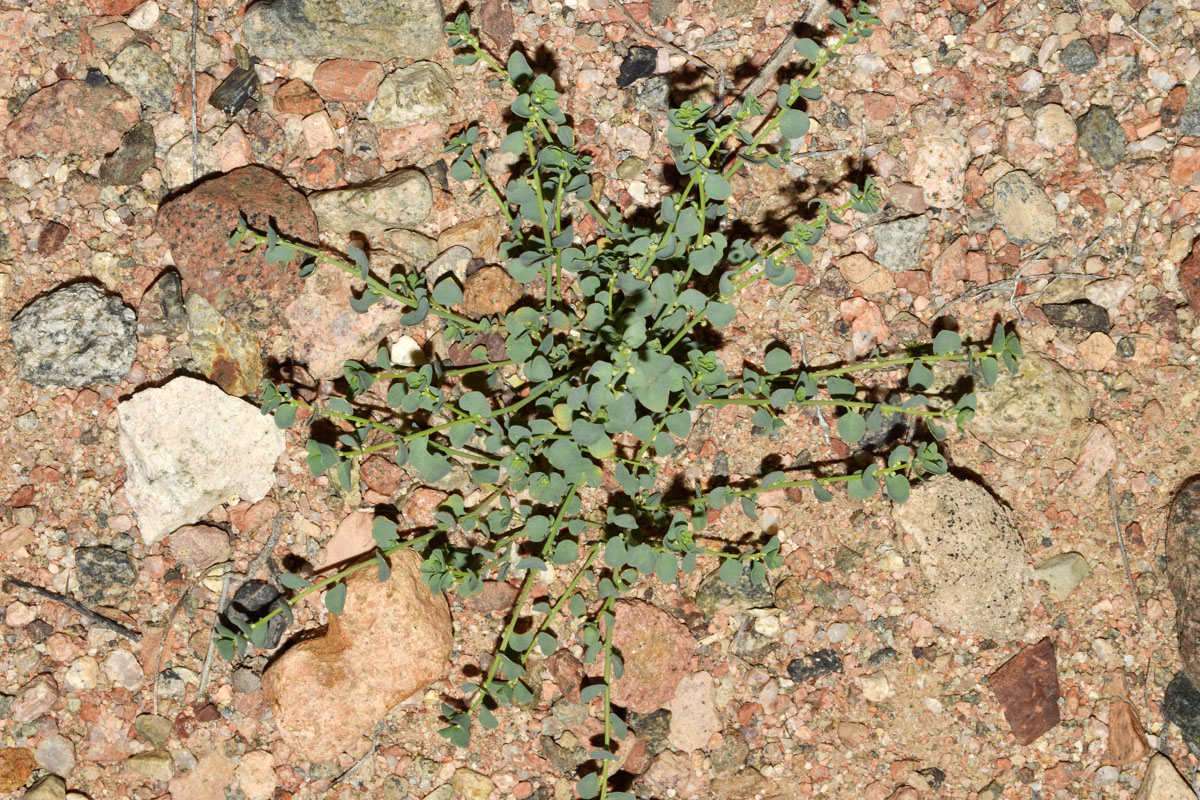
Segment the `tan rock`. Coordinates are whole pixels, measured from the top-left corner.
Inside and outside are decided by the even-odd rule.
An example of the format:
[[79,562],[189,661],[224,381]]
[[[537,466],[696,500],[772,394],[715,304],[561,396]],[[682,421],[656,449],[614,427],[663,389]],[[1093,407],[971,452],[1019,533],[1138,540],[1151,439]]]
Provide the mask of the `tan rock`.
[[275,771],[275,759],[273,754],[264,750],[254,750],[243,755],[235,770],[235,774],[238,780],[239,787],[248,800],[271,800],[279,783]]
[[1103,425],[1095,425],[1082,447],[1076,468],[1064,485],[1065,490],[1076,496],[1085,497],[1092,495],[1095,491],[1098,483],[1115,464],[1117,459],[1116,444],[1111,431]]
[[324,564],[326,566],[349,560],[372,550],[377,546],[372,534],[374,514],[367,512],[354,512],[343,519],[326,545],[326,556]]
[[441,677],[447,668],[452,642],[450,616],[445,597],[432,595],[419,573],[421,558],[410,550],[403,550],[391,557],[392,577],[380,583],[374,569],[362,570],[347,579],[347,596],[343,614],[330,617],[328,630],[322,637],[305,640],[287,650],[265,673],[262,686],[283,739],[302,758],[316,762],[331,760],[373,729],[390,708]]
[[1196,794],[1191,790],[1167,757],[1156,753],[1150,760],[1141,786],[1134,800],[1196,800]]
[[[1013,375],[1002,365],[999,371],[999,378],[992,388],[978,390],[978,412],[968,425],[977,435],[1005,440],[1015,440],[1058,433],[1071,427],[1080,419],[1086,418],[1090,411],[1090,398],[1087,389],[1058,363],[1028,352],[1018,360],[1018,373]],[[954,379],[962,373],[952,369],[946,371],[946,378]]]
[[1126,700],[1114,698],[1110,701],[1108,719],[1108,757],[1114,765],[1121,766],[1140,760],[1151,752],[1145,737],[1144,730],[1132,706]]
[[1093,370],[1102,370],[1109,362],[1115,354],[1116,346],[1112,339],[1106,334],[1098,331],[1093,333],[1078,346],[1078,353],[1081,359]]
[[175,768],[170,754],[162,750],[155,750],[136,754],[127,759],[126,764],[130,771],[157,781],[170,781],[174,774]]
[[890,272],[860,252],[837,259],[837,268],[850,287],[869,295],[883,294],[889,292],[895,288],[895,280]]
[[183,564],[190,568],[190,575],[199,574],[215,564],[229,558],[231,554],[229,535],[222,529],[208,525],[186,525],[169,534],[169,549],[178,564]]
[[503,267],[489,266],[478,270],[468,278],[463,289],[462,311],[468,316],[476,318],[505,312],[522,297],[522,291],[520,286]]
[[214,749],[203,755],[191,773],[177,774],[171,779],[168,787],[172,797],[193,800],[225,800],[225,789],[232,783],[235,771],[235,765],[224,753],[223,748],[218,744]]
[[502,233],[496,219],[488,217],[480,217],[459,223],[445,230],[437,237],[437,252],[442,252],[453,246],[463,246],[470,250],[473,256],[490,261],[495,260]]
[[33,754],[30,750],[23,748],[6,748],[0,750],[0,793],[7,793],[23,787],[32,773],[35,763]]

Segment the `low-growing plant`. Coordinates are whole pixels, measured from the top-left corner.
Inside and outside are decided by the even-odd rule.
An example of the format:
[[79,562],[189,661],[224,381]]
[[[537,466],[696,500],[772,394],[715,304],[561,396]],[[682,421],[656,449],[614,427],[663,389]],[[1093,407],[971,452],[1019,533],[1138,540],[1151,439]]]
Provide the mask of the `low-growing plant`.
[[[611,790],[610,777],[627,726],[609,691],[622,672],[622,659],[613,642],[614,601],[651,577],[667,584],[696,569],[701,558],[720,560],[720,580],[761,582],[782,562],[779,537],[718,550],[698,543],[711,511],[736,504],[755,519],[757,495],[768,490],[808,488],[821,503],[833,500],[836,485],[862,500],[881,490],[896,503],[908,499],[911,481],[946,472],[948,464],[937,446],[949,424],[961,427],[975,411],[975,396],[928,396],[937,362],[966,361],[987,386],[996,381],[1000,362],[1016,371],[1017,337],[998,326],[990,343],[966,347],[958,334],[944,329],[929,344],[816,370],[796,361],[786,343],[769,342],[758,366],[737,369],[719,359],[720,332],[734,320],[738,292],[761,280],[783,287],[795,279],[791,258],[808,265],[827,226],[847,212],[874,213],[881,191],[869,178],[837,204],[814,200],[810,217],[767,246],[722,234],[736,172],[750,162],[780,167],[790,158],[789,142],[804,136],[810,124],[802,105],[820,97],[816,76],[843,47],[869,35],[877,18],[862,4],[849,16],[831,15],[839,36],[827,46],[802,38],[794,47],[809,68],[779,89],[770,108],[751,96],[724,118],[707,103],[686,102],[668,112],[667,140],[680,184],[643,223],[619,207],[603,213],[593,198],[592,160],[581,152],[551,77],[536,74],[518,50],[503,65],[483,48],[463,14],[446,27],[459,64],[483,62],[515,91],[512,122],[498,149],[520,158],[513,178],[499,187],[486,171],[480,131],[473,125],[448,143],[453,178],[479,184],[496,202],[509,234],[499,253],[510,276],[525,287],[525,298],[509,312],[477,319],[458,310],[464,291],[453,274],[429,285],[421,274],[398,272],[385,281],[371,274],[366,253],[352,245],[344,261],[323,249],[238,225],[230,246],[264,247],[268,262],[301,258],[301,277],[327,266],[355,275],[365,286],[353,306],[361,312],[385,297],[406,307],[405,326],[439,316],[445,339],[472,354],[466,367],[437,359],[417,367],[396,367],[382,348],[374,364],[345,364],[346,396],[306,400],[288,385],[263,381],[262,408],[282,428],[292,427],[300,410],[343,428],[335,443],[307,440],[308,464],[314,477],[330,472],[348,490],[355,458],[384,452],[431,484],[447,476],[454,461],[469,465],[480,498],[471,508],[458,492],[439,506],[434,528],[411,533],[381,515],[374,521],[375,557],[313,581],[285,574],[280,582],[294,593],[256,622],[221,624],[218,645],[228,659],[267,642],[267,620],[320,589],[332,614],[342,611],[347,576],[373,565],[386,581],[389,556],[406,547],[423,553],[423,577],[434,592],[478,593],[485,578],[522,580],[516,604],[485,674],[462,687],[462,705],[444,705],[446,739],[466,747],[474,722],[493,729],[497,707],[532,701],[536,689],[525,682],[530,656],[562,647],[572,617],[585,663],[603,662],[602,677],[581,690],[582,702],[601,701],[604,732],[589,754],[597,765],[576,783],[579,796],[632,800],[629,792]],[[748,406],[754,433],[779,433],[788,411],[806,408],[836,412],[836,433],[853,446],[901,414],[923,423],[917,438],[833,475],[774,470],[749,484],[697,483],[681,494],[668,491],[663,466],[705,406]],[[854,379],[874,372],[895,380],[901,370],[908,398],[876,403]],[[574,570],[558,594],[527,607],[534,582],[553,567]],[[587,240],[576,224],[591,215],[600,234]],[[490,357],[482,336],[503,341],[503,358]],[[475,544],[453,547],[450,532]]]

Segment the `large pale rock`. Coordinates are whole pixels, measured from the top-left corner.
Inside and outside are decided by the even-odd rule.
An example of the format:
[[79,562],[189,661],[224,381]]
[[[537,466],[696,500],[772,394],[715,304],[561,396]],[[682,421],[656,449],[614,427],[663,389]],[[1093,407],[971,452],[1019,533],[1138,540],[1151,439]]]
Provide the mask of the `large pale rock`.
[[894,508],[893,517],[898,529],[914,541],[923,578],[931,589],[926,601],[928,616],[942,628],[1004,641],[1018,636],[1023,627],[1025,591],[1032,578],[1023,544],[1004,508],[981,486],[946,475],[914,487],[909,501]]
[[255,406],[225,394],[217,387],[190,377],[178,377],[161,388],[143,390],[118,406],[120,450],[126,466],[126,494],[138,518],[139,529],[146,544],[153,543],[177,528],[197,521],[217,505],[238,498],[254,502],[263,498],[274,484],[274,463],[284,449],[284,435],[267,416],[261,415]]
[[75,283],[58,289],[33,301],[13,318],[10,330],[13,351],[21,378],[37,386],[86,386],[119,382],[130,369],[136,354],[136,315],[120,298],[91,283]]
[[624,674],[617,680],[612,693],[614,703],[639,713],[652,712],[667,705],[673,697],[678,684],[688,672],[688,664],[696,646],[695,640],[687,628],[658,607],[640,600],[622,600],[615,604],[614,643],[624,659]]
[[1045,193],[1025,171],[1013,171],[1000,178],[993,186],[993,211],[997,221],[1010,240],[1017,243],[1046,243],[1056,235],[1058,227],[1057,210]]
[[364,569],[347,579],[347,594],[343,614],[331,616],[327,632],[319,638],[308,639],[288,649],[264,674],[263,688],[284,741],[301,757],[316,763],[331,760],[371,732],[390,708],[441,677],[447,669],[452,642],[450,615],[445,598],[431,593],[419,573],[421,558],[410,550],[402,550],[391,558],[392,574],[386,582],[379,582],[374,568]]
[[[1087,418],[1090,411],[1089,391],[1058,363],[1028,352],[1018,359],[1018,373],[1014,376],[1002,364],[996,385],[985,389],[980,381],[977,386],[978,410],[968,425],[979,436],[1007,440],[1017,440],[1059,433],[1072,427],[1077,420]],[[949,386],[962,377],[966,370],[951,368],[935,370],[939,377],[933,391]]]
[[1196,794],[1191,790],[1175,768],[1168,757],[1156,753],[1150,760],[1140,788],[1134,800],[1196,800]]
[[433,200],[432,190],[428,178],[418,170],[399,170],[368,184],[316,193],[309,197],[309,202],[324,232],[347,233],[356,231],[369,235],[381,235],[386,230],[394,228],[412,228],[422,223],[429,216]]
[[434,54],[444,42],[443,23],[445,16],[439,0],[265,0],[249,6],[243,19],[242,33],[251,50],[260,57],[282,60],[297,58],[349,58],[385,61],[392,59],[422,59]]
[[930,205],[943,208],[953,207],[961,201],[964,195],[964,177],[970,157],[970,150],[961,134],[956,133],[958,128],[954,120],[947,120],[944,126],[924,129],[918,140],[910,170],[912,183],[924,189],[925,198]]

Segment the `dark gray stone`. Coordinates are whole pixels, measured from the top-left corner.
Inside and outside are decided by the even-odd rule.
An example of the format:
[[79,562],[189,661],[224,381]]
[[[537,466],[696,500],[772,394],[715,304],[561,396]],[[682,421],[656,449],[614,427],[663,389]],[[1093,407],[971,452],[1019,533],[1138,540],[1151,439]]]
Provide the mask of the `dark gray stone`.
[[251,64],[250,68],[237,67],[213,90],[209,97],[208,104],[231,116],[239,112],[254,95],[258,89],[259,83],[256,71]]
[[119,382],[129,370],[136,355],[136,319],[133,310],[124,305],[120,298],[91,283],[76,283],[64,287],[33,301],[14,317],[10,331],[19,374],[23,380],[38,386],[65,386],[80,387]]
[[1184,671],[1179,671],[1168,686],[1164,697],[1163,712],[1167,720],[1180,728],[1183,740],[1193,754],[1200,756],[1200,692],[1192,685]]
[[[224,615],[231,620],[237,619],[246,624],[250,624],[266,616],[276,604],[285,602],[281,593],[272,585],[263,581],[251,580],[242,584],[234,594],[232,599],[224,610]],[[287,626],[284,614],[278,613],[271,617],[267,625],[268,631],[266,645],[266,649],[277,647]]]
[[1079,329],[1091,332],[1108,331],[1112,326],[1106,309],[1101,306],[1088,302],[1074,302],[1072,303],[1055,303],[1045,304],[1041,306],[1043,312],[1051,323],[1059,327]]
[[1185,102],[1177,124],[1177,131],[1182,136],[1200,136],[1200,78],[1188,85]]
[[630,46],[629,55],[622,61],[616,81],[618,88],[624,88],[629,87],[639,80],[651,76],[654,72],[657,61],[657,50],[653,48],[639,45]]
[[822,676],[836,672],[841,672],[843,668],[842,660],[839,654],[829,649],[824,649],[810,654],[801,658],[793,659],[787,666],[787,671],[790,678],[797,683],[807,682]]
[[588,760],[587,751],[582,747],[577,746],[569,748],[560,745],[548,736],[540,736],[539,741],[539,747],[543,756],[555,769],[564,774],[574,774],[578,767]]
[[87,603],[113,604],[128,594],[127,589],[135,584],[137,577],[137,570],[134,560],[125,554],[106,546],[76,548],[75,561],[80,592]]
[[1076,75],[1082,75],[1088,73],[1098,65],[1099,60],[1092,46],[1088,40],[1081,38],[1075,40],[1066,46],[1060,53],[1060,62],[1067,71]]
[[99,180],[104,185],[132,185],[138,183],[144,173],[155,165],[155,149],[156,145],[153,127],[149,122],[141,122],[125,133],[117,150],[105,157],[99,171]]
[[143,295],[138,307],[138,335],[144,337],[160,334],[173,341],[182,337],[187,327],[187,313],[182,290],[182,281],[177,271],[169,270],[161,274]]
[[753,608],[765,608],[772,607],[774,603],[773,591],[766,583],[755,585],[751,579],[751,566],[748,562],[743,567],[742,575],[734,584],[728,584],[721,580],[716,570],[704,579],[697,592],[696,604],[707,616],[711,616],[719,610],[728,610],[741,611]]
[[656,755],[669,747],[668,739],[671,725],[671,712],[665,709],[660,709],[647,713],[629,712],[628,725],[640,739],[646,742],[648,756]]
[[898,655],[896,650],[890,647],[884,647],[874,652],[868,659],[868,665],[874,668],[897,661]]
[[1088,154],[1097,165],[1106,170],[1110,170],[1123,160],[1126,147],[1126,135],[1110,107],[1100,106],[1092,106],[1089,111],[1077,120],[1078,143]]

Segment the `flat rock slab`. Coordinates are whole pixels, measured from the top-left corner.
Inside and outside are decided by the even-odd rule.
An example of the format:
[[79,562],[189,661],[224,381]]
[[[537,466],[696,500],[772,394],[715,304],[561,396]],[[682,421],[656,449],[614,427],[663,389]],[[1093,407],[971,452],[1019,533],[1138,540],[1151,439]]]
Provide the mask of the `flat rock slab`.
[[1047,637],[1035,645],[1025,648],[989,676],[989,684],[1003,708],[1005,717],[1013,731],[1017,743],[1023,746],[1031,743],[1060,722],[1060,715],[1057,702],[1060,696],[1054,645]]
[[612,695],[613,702],[632,711],[647,713],[666,706],[672,699],[679,683],[688,673],[688,666],[696,645],[694,637],[687,628],[658,607],[640,600],[622,600],[615,604],[614,643],[624,659],[624,674],[616,682]]
[[1174,766],[1170,759],[1160,754],[1155,754],[1150,760],[1135,800],[1196,800],[1196,796]]
[[20,378],[37,386],[64,386],[77,387],[118,383],[130,369],[136,355],[137,322],[135,312],[122,303],[120,296],[108,293],[93,283],[75,283],[56,290],[33,301],[14,317],[10,328],[11,340]]
[[1015,440],[1058,433],[1072,427],[1076,420],[1087,418],[1090,410],[1090,399],[1087,388],[1058,363],[1027,352],[1018,361],[1018,372],[1014,375],[1002,366],[994,387],[978,391],[978,412],[967,425],[978,435],[1005,440]]
[[445,15],[439,0],[266,0],[252,5],[247,9],[242,26],[242,33],[252,53],[258,57],[282,60],[297,58],[345,58],[373,60],[383,62],[394,58],[419,60],[433,55],[443,44]]
[[113,85],[94,86],[80,80],[63,80],[39,91],[27,100],[5,131],[7,142],[15,156],[28,156],[40,152],[49,155],[102,155],[117,149],[124,134],[140,120],[140,102],[121,89]]
[[313,762],[330,761],[369,733],[393,706],[442,677],[448,667],[452,641],[450,613],[444,596],[432,594],[420,575],[421,557],[410,550],[402,550],[391,557],[392,573],[387,581],[379,583],[375,568],[361,570],[346,580],[347,592],[343,614],[330,616],[328,631],[322,637],[307,639],[286,650],[264,675],[263,688],[282,737],[301,757]]
[[144,541],[150,545],[181,526],[197,522],[215,506],[237,498],[256,503],[274,487],[274,464],[284,450],[285,438],[269,416],[263,416],[255,406],[225,394],[218,387],[190,377],[178,377],[161,388],[145,389],[118,405],[119,446],[126,468],[125,491],[138,519],[138,526]]

